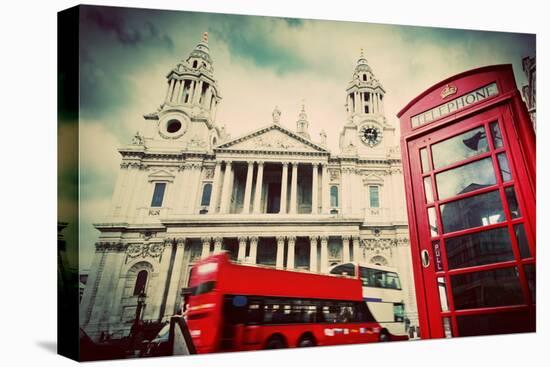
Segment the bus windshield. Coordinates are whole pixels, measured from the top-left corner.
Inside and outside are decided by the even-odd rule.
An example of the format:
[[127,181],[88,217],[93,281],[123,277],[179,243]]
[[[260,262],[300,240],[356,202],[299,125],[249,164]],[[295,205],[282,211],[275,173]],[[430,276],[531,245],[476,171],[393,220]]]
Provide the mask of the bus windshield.
[[399,277],[397,273],[395,272],[378,269],[364,267],[360,267],[360,278],[364,287],[373,287],[391,289],[401,290],[401,286]]

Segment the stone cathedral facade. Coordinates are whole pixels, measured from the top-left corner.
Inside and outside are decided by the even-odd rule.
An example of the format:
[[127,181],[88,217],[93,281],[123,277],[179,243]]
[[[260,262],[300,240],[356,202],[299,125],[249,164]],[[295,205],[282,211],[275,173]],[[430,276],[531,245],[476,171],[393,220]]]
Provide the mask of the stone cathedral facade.
[[272,123],[232,139],[216,121],[216,111],[223,98],[216,80],[206,34],[189,56],[168,73],[165,100],[157,111],[143,117],[156,127],[154,136],[146,137],[136,134],[131,144],[118,149],[122,160],[107,220],[94,226],[101,232],[81,305],[80,324],[93,339],[108,334],[115,338],[127,336],[136,316],[137,296],[142,290],[146,295],[142,316],[143,320],[161,321],[175,313],[179,306],[182,288],[187,286],[191,268],[196,260],[225,249],[235,261],[288,270],[327,273],[330,266],[346,261],[359,261],[396,267],[400,273],[405,295],[405,312],[412,325],[417,325],[416,302],[413,283],[401,161],[394,126],[384,115],[385,91],[362,54],[344,91],[348,119],[341,122],[338,152],[331,152],[326,146],[326,134],[322,132],[317,140],[308,133],[309,123],[304,106],[297,117],[295,130],[282,126],[280,120],[281,113],[276,107],[271,117]]

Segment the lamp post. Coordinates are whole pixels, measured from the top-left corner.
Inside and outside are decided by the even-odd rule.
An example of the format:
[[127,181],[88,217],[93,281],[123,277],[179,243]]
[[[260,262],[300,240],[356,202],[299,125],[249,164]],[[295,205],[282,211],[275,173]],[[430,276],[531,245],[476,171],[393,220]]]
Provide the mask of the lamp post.
[[137,341],[136,338],[141,328],[140,323],[141,315],[145,301],[146,297],[147,297],[144,291],[144,289],[143,288],[137,296],[137,303],[135,319],[133,325],[131,329],[131,337],[132,345],[135,346]]
[[136,312],[135,325],[138,325],[141,317],[141,314],[146,297],[147,297],[143,290],[143,288],[139,294],[138,293],[137,300],[137,305]]

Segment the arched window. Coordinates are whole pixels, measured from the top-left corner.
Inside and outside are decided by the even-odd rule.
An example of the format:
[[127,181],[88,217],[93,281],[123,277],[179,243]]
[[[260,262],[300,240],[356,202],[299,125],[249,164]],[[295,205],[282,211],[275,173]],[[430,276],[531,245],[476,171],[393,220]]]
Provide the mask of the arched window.
[[330,191],[330,199],[331,207],[338,207],[339,205],[338,191],[338,187],[336,186],[331,186]]
[[208,183],[204,185],[203,190],[201,201],[201,206],[208,206],[210,203],[211,194],[212,188],[212,184]]
[[196,68],[197,66],[197,61],[196,59],[193,63],[193,68]]
[[145,292],[148,276],[148,272],[145,270],[141,270],[138,274],[136,278],[136,281],[133,293],[134,296],[138,295],[142,292]]
[[373,256],[370,261],[370,263],[377,265],[386,266],[388,266],[388,261],[385,257],[379,255]]
[[363,81],[367,81],[367,75],[365,74],[363,74]]

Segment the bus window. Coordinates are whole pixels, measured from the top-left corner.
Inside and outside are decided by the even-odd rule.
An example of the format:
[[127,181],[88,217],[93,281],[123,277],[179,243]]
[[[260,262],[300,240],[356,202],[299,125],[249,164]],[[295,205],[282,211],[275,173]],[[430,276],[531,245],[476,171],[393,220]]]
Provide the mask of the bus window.
[[207,293],[211,291],[215,288],[216,282],[214,281],[206,281],[196,286],[191,288],[192,295],[195,296],[202,294]]
[[401,286],[398,274],[394,272],[392,272],[376,269],[362,267],[360,270],[360,276],[362,283],[363,287],[372,287],[392,289],[401,290]]
[[343,264],[338,266],[337,266],[330,271],[331,274],[344,275],[351,276],[355,276],[355,266],[352,264]]
[[394,312],[394,321],[397,322],[403,322],[404,320],[404,304],[402,303],[394,303],[394,308],[393,306]]
[[401,286],[399,278],[397,273],[391,272],[386,272],[386,286],[387,288],[396,289],[401,289]]

